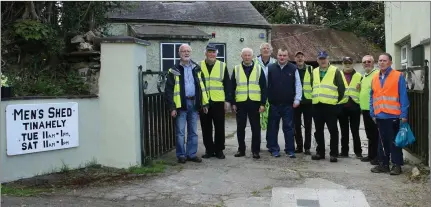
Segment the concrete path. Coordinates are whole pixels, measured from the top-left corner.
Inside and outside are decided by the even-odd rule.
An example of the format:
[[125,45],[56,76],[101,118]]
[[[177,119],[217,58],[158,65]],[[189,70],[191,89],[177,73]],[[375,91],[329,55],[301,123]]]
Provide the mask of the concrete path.
[[[230,206],[234,207],[245,206],[278,206],[289,207],[304,206],[313,207],[355,206],[368,207],[426,206],[431,202],[430,187],[425,184],[413,183],[408,180],[409,166],[404,166],[405,174],[398,176],[391,176],[387,174],[373,174],[369,171],[372,166],[353,157],[340,159],[338,163],[330,163],[328,159],[314,162],[309,155],[298,154],[296,159],[290,159],[284,155],[278,158],[271,157],[266,150],[265,131],[262,131],[261,159],[253,160],[250,153],[251,135],[249,126],[246,131],[247,157],[237,158],[233,156],[237,149],[236,132],[236,123],[234,119],[228,119],[226,123],[226,159],[222,160],[212,158],[201,163],[186,163],[181,171],[172,173],[145,181],[136,181],[132,183],[116,186],[78,190],[62,195],[40,198],[3,198],[4,202],[2,206],[20,206],[24,204],[28,206],[46,206],[49,202],[57,206],[181,206]],[[365,133],[361,130],[363,153],[367,153]],[[284,149],[283,135],[280,130],[279,138],[280,148]],[[205,151],[200,137],[199,156]],[[326,131],[326,143],[329,152],[329,135]],[[171,152],[165,156],[173,159],[176,152]],[[315,145],[313,141],[312,152],[314,153]],[[62,203],[57,205],[61,199]]]

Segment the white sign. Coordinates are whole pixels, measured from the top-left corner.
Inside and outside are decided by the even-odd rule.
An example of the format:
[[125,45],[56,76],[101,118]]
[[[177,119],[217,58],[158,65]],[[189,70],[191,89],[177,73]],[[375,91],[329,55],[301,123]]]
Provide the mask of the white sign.
[[57,103],[35,104],[28,104],[8,105],[6,109],[7,146],[7,155],[16,155],[69,148],[79,146],[78,115],[78,103],[71,102],[69,103]]

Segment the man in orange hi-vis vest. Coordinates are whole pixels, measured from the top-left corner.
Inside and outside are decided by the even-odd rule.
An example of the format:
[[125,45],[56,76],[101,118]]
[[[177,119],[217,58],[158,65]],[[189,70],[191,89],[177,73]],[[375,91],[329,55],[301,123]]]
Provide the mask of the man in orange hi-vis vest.
[[[397,175],[401,174],[401,165],[403,165],[403,157],[402,148],[395,146],[395,138],[399,130],[400,124],[400,120],[407,123],[407,119],[409,103],[406,86],[404,78],[399,71],[391,68],[392,63],[392,59],[391,55],[387,53],[383,53],[379,58],[378,63],[380,70],[379,74],[373,77],[370,95],[370,115],[377,124],[379,135],[379,149],[378,154],[379,164],[370,170],[374,173],[385,173],[390,172],[391,175]],[[389,168],[389,160],[392,160],[392,169]]]

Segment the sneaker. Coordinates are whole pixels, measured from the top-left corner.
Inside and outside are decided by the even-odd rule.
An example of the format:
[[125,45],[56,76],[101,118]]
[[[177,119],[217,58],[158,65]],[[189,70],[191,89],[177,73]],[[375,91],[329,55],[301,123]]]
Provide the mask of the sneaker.
[[313,155],[312,155],[311,159],[314,160],[318,160],[325,159],[325,157],[317,154]]
[[333,156],[330,156],[330,162],[337,162],[338,161],[337,157]]
[[390,175],[400,175],[402,173],[401,168],[401,166],[399,165],[393,165],[390,171]]
[[186,158],[184,157],[179,157],[178,159],[178,163],[182,163],[182,164],[186,163]]
[[307,155],[311,155],[311,154],[310,150],[305,150],[304,154]]
[[272,152],[272,156],[275,157],[280,157],[280,156],[279,152],[275,151],[276,152]]
[[239,151],[233,156],[236,157],[241,157],[245,156],[245,152],[241,152]]
[[294,153],[290,153],[289,156],[291,158],[296,158],[295,154]]
[[192,158],[188,157],[187,156],[187,161],[193,161],[191,162],[201,163],[202,161],[202,159],[196,156]]
[[386,173],[390,171],[389,168],[389,166],[385,166],[378,164],[380,165],[378,165],[371,169],[371,172],[376,173]]

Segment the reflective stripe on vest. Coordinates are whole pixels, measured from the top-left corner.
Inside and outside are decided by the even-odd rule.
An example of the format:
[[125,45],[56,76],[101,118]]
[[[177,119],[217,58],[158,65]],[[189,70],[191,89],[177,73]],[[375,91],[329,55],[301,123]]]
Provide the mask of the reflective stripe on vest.
[[360,95],[360,99],[359,97],[360,102],[360,106],[361,110],[369,110],[370,108],[370,96],[371,84],[374,76],[379,73],[379,71],[378,69],[374,69],[374,70],[369,73],[371,74],[365,75],[363,77],[361,82]]
[[241,63],[241,65],[239,65],[235,66],[234,71],[235,69],[235,77],[237,86],[236,89],[236,93],[235,98],[236,102],[243,102],[247,100],[247,98],[250,98],[250,100],[255,101],[261,101],[261,92],[259,83],[261,68],[258,64],[254,64],[254,66],[252,70],[248,79],[247,78]]
[[327,70],[326,74],[325,75],[322,80],[321,82],[320,79],[320,74],[319,67],[315,68],[313,71],[313,81],[312,102],[313,104],[324,103],[322,104],[336,105],[338,102],[338,87],[334,85],[334,81],[335,75],[337,68],[331,65]]
[[374,76],[372,81],[373,99],[373,104],[374,114],[378,114],[382,112],[389,114],[396,115],[401,115],[401,109],[399,99],[398,83],[401,73],[393,68],[387,77],[382,88],[379,78],[379,74]]
[[356,88],[359,83],[360,83],[361,79],[362,76],[358,73],[356,73],[353,75],[349,84],[348,85],[343,71],[342,74],[343,79],[346,89],[343,99],[340,102],[341,104],[349,102],[348,101],[350,96],[355,103],[359,104],[359,90]]
[[[172,69],[169,69],[169,73],[170,73],[174,74],[175,83],[174,85],[173,100],[177,109],[182,107],[181,100],[181,95],[180,88],[181,90],[180,84],[180,80],[179,75],[175,75],[178,72],[172,72]],[[200,88],[201,88],[202,94],[201,100],[203,105],[209,104],[208,103],[208,98],[204,83],[203,82],[201,78],[201,72],[198,72],[198,76]]]
[[213,101],[225,101],[225,95],[224,91],[223,82],[225,63],[218,60],[217,59],[210,74],[209,73],[204,60],[202,60],[200,65],[205,78],[206,87],[208,94],[208,98]]
[[[305,73],[303,83],[303,91],[305,99],[312,99],[312,89],[313,91],[311,84],[311,76],[309,72],[308,67],[312,67],[311,66],[307,66],[305,70],[306,70]],[[312,72],[312,69],[311,70]]]

